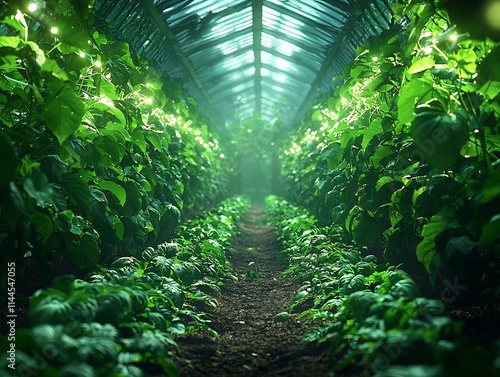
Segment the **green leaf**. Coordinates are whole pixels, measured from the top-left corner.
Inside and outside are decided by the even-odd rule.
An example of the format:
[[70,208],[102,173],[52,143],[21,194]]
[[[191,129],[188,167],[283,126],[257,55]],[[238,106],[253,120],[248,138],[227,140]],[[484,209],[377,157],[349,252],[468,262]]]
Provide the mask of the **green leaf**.
[[383,176],[377,181],[376,186],[376,190],[379,191],[383,186],[387,184],[395,181],[396,180],[392,177],[388,176]]
[[0,48],[4,47],[17,48],[20,42],[21,41],[19,37],[11,36],[0,36]]
[[54,225],[50,217],[45,214],[41,212],[35,212],[30,215],[30,221],[37,229],[40,233],[44,242],[47,242],[52,233],[54,229]]
[[370,291],[361,290],[350,294],[344,302],[345,307],[350,310],[356,319],[361,322],[365,320],[370,310],[371,306],[377,302],[379,295]]
[[124,210],[130,215],[137,214],[142,208],[142,197],[140,192],[137,186],[136,182],[132,181],[122,182],[122,186],[126,192],[126,201],[124,206]]
[[414,116],[415,103],[422,103],[432,98],[433,88],[433,84],[427,80],[423,79],[417,79],[411,81],[402,87],[398,100],[398,119],[400,124],[407,124],[413,120]]
[[151,132],[146,135],[146,139],[154,146],[157,151],[162,151],[162,140],[158,134],[156,133]]
[[176,322],[169,327],[168,326],[167,331],[173,334],[175,334],[182,335],[186,333],[186,326],[181,322]]
[[46,59],[44,63],[42,64],[41,68],[43,72],[47,72],[51,74],[55,77],[59,79],[64,81],[68,81],[70,79],[69,78],[66,72],[60,68],[56,61],[50,59]]
[[393,297],[397,298],[401,298],[407,300],[413,300],[421,295],[418,287],[414,281],[410,279],[405,279],[397,282],[391,288],[388,293],[392,295]]
[[410,133],[418,149],[413,152],[416,158],[426,161],[433,167],[444,169],[454,164],[460,155],[460,151],[469,138],[469,127],[467,123],[466,115],[461,112],[453,114],[448,114],[438,105],[431,106],[419,109],[418,113],[412,123]]
[[291,317],[289,313],[287,312],[281,312],[276,315],[274,319],[275,322],[285,322],[289,320],[290,320]]
[[445,229],[449,221],[444,217],[440,215],[433,215],[428,224],[424,225],[422,233],[423,239],[417,246],[416,253],[418,259],[425,267],[430,276],[433,282],[441,265],[441,258],[437,250],[435,242],[436,237]]
[[491,100],[497,97],[500,93],[500,81],[487,81],[478,91],[478,93]]
[[29,314],[30,323],[34,326],[44,324],[52,324],[57,325],[66,323],[71,317],[72,308],[70,304],[61,297],[53,296],[48,296],[42,300],[36,305],[30,307]]
[[99,187],[103,190],[106,190],[112,193],[118,200],[121,206],[125,206],[124,205],[127,199],[127,193],[124,188],[120,185],[112,181],[105,180],[99,179],[98,182]]
[[123,223],[118,217],[118,216],[111,214],[106,214],[108,220],[115,231],[117,237],[121,240],[123,240],[125,232],[125,228]]
[[57,90],[55,94],[49,96],[45,103],[45,108],[42,114],[42,119],[46,125],[53,133],[61,144],[71,135],[77,130],[81,123],[82,118],[84,114],[84,108],[83,101],[79,98],[77,96],[69,86],[63,86],[60,90]]
[[380,134],[384,132],[383,131],[382,125],[380,120],[376,121],[372,121],[369,126],[363,133],[363,139],[361,144],[362,148],[366,148],[369,143],[375,136]]
[[2,168],[0,174],[0,186],[6,185],[10,182],[14,180],[17,174],[19,167],[19,161],[17,157],[16,151],[7,136],[0,132],[0,160],[2,164]]
[[135,144],[140,150],[143,154],[146,154],[147,152],[146,148],[146,144],[143,131],[140,127],[136,127],[138,128],[135,128],[131,135],[133,140]]
[[[78,48],[84,50],[88,49],[88,43],[87,41],[91,38],[87,31],[87,28],[80,23],[77,15],[75,14],[71,16],[65,16],[59,13],[57,16],[57,23],[58,31],[57,38],[62,42]],[[55,25],[47,25],[49,28]]]
[[98,265],[100,255],[100,251],[98,243],[90,233],[84,233],[81,238],[76,239],[67,244],[67,255],[70,260],[77,265],[83,268],[92,268]]
[[90,192],[89,187],[87,183],[84,179],[79,176],[75,174],[64,174],[61,184],[64,188],[70,197],[74,199],[78,205],[80,205],[83,212],[88,218],[90,213]]
[[479,245],[481,249],[483,249],[495,242],[500,236],[500,213],[491,218],[489,222],[482,227],[481,235],[479,241]]
[[410,74],[414,74],[434,67],[435,63],[434,59],[431,57],[424,57],[420,58],[415,58],[418,60],[414,60],[412,64],[408,69],[408,73]]
[[49,204],[53,204],[53,197],[54,193],[52,189],[49,185],[49,182],[47,177],[44,173],[39,170],[34,170],[32,174],[24,179],[23,186],[24,190],[34,199],[35,199],[38,205],[43,206]]

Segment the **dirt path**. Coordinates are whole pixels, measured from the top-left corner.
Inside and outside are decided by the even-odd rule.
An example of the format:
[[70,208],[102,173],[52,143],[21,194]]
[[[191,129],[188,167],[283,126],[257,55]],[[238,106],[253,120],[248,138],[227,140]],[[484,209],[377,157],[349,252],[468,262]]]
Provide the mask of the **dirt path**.
[[[274,230],[264,224],[264,215],[260,207],[254,206],[240,223],[240,234],[235,241],[235,253],[230,259],[234,273],[239,280],[226,282],[218,299],[219,309],[212,313],[212,326],[220,334],[221,340],[216,341],[203,334],[194,334],[178,340],[182,351],[180,369],[182,377],[212,376],[217,377],[251,377],[281,376],[294,377],[326,377],[333,375],[327,361],[327,350],[312,344],[304,346],[297,344],[308,327],[298,322],[294,314],[289,321],[278,323],[274,322],[275,314],[288,310],[299,284],[289,280],[279,280],[280,273],[286,268],[285,264],[277,261],[276,256],[280,251]],[[248,277],[249,269],[257,272],[261,278]]]

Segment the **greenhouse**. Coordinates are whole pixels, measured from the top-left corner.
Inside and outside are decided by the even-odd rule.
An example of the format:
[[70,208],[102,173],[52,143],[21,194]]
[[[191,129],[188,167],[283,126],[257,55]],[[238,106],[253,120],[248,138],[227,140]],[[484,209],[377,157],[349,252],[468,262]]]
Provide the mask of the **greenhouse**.
[[86,377],[500,377],[500,0],[81,0],[5,0],[0,2],[0,205],[1,376]]

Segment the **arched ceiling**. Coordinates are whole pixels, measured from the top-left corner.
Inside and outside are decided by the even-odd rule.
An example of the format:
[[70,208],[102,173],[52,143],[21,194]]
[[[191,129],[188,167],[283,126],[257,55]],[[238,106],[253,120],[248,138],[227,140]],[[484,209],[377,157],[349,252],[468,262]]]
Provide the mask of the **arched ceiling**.
[[120,39],[126,40],[139,53],[180,82],[197,101],[207,116],[219,127],[227,121],[240,122],[258,116],[265,123],[277,118],[288,124],[293,124],[309,109],[314,98],[332,91],[346,64],[352,61],[357,47],[390,26],[392,0],[160,0],[95,0],[96,16],[104,20]]

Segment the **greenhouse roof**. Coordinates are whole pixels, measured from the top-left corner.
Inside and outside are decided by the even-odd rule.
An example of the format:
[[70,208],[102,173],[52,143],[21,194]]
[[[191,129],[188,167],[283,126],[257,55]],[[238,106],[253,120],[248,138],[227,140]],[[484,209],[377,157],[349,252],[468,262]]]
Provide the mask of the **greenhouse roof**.
[[165,0],[96,0],[95,5],[96,15],[109,24],[119,38],[128,41],[134,49],[181,83],[216,124],[222,124],[226,121],[239,122],[258,116],[264,123],[280,117],[286,124],[293,124],[309,109],[314,99],[333,90],[345,66],[354,58],[355,50],[369,38],[377,35],[390,26],[392,0]]

